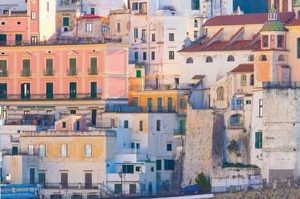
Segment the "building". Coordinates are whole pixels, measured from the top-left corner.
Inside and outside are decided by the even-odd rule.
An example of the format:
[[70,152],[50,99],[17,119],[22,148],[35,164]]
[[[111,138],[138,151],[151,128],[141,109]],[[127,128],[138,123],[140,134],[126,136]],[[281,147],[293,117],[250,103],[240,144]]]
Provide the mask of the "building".
[[1,48],[0,62],[1,68],[0,87],[1,105],[7,121],[21,118],[23,114],[54,114],[58,113],[87,115],[91,121],[91,125],[96,125],[97,121],[97,115],[104,110],[105,104],[105,100],[121,100],[127,98],[127,74],[128,60],[126,47],[122,45],[98,44],[85,44],[61,45],[53,44],[51,45],[17,46],[6,46]]
[[55,21],[56,7],[55,0],[49,0],[47,1],[43,0],[27,1],[15,0],[11,1],[3,0],[0,4],[0,45],[28,45],[46,41],[54,37],[56,30]]

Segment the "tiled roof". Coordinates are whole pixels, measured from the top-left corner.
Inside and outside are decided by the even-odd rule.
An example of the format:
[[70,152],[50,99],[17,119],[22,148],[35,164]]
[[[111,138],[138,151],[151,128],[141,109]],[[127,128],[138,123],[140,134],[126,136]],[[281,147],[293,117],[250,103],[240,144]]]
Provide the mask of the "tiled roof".
[[[203,26],[216,26],[235,25],[255,24],[264,24],[268,19],[268,13],[260,13],[258,14],[251,14],[237,15],[233,15],[217,16],[206,21]],[[279,13],[279,19],[282,23],[287,24],[291,22],[291,20],[293,20],[295,16],[294,12],[288,12],[284,13]]]
[[255,42],[252,41],[254,40],[239,40],[235,42],[234,42],[230,45],[228,45],[228,41],[217,41],[208,46],[207,47],[206,43],[202,44],[193,44],[190,46],[179,51],[180,52],[192,52],[211,51],[228,51],[247,50],[259,50],[260,48],[260,40],[258,40]]
[[238,65],[238,66],[229,72],[234,73],[241,73],[241,72],[245,73],[249,73],[254,72],[254,65],[252,64],[242,64]]
[[300,19],[298,19],[294,20],[291,24],[288,25],[291,26],[299,26],[300,24]]

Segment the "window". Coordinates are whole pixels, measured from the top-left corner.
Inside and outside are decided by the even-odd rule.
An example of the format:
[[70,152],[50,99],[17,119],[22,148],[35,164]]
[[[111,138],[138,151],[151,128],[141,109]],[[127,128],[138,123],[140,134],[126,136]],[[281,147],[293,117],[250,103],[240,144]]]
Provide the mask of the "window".
[[91,9],[91,14],[94,15],[95,15],[95,8],[91,8],[90,11]]
[[269,39],[268,35],[263,35],[262,38],[262,47],[264,48],[268,48],[269,44]]
[[167,151],[172,151],[172,144],[168,143],[170,144],[167,144]]
[[189,57],[186,61],[187,64],[193,63],[193,58],[191,57]]
[[211,56],[207,56],[206,59],[206,63],[210,63],[214,61],[213,60]]
[[28,147],[28,155],[34,155],[34,145],[33,144],[29,144]]
[[157,107],[158,111],[162,111],[163,110],[162,105],[162,98],[158,98],[157,101]]
[[7,83],[0,83],[0,99],[7,99]]
[[263,99],[259,99],[259,117],[262,118],[263,116]]
[[147,100],[147,104],[148,112],[152,112],[152,107],[153,109],[152,104],[152,98],[148,98]]
[[255,132],[255,148],[257,149],[261,149],[262,147],[262,132]]
[[68,27],[69,25],[69,17],[64,16],[63,19],[63,25],[64,27]]
[[247,78],[246,74],[242,74],[241,76],[241,80],[240,85],[243,86],[247,86]]
[[156,35],[154,34],[151,35],[152,41],[153,42],[157,41],[156,40]]
[[151,54],[151,60],[155,60],[155,51],[152,51]]
[[136,70],[136,78],[141,78],[142,74],[141,75],[141,70]]
[[23,62],[23,67],[22,76],[30,76],[31,75],[30,66],[30,60],[28,59],[24,59]]
[[217,88],[217,100],[219,101],[224,100],[224,88],[221,86]]
[[7,60],[0,60],[0,77],[6,77],[8,75],[7,72]]
[[118,22],[116,27],[117,31],[117,32],[121,32],[121,24]]
[[39,147],[39,156],[41,157],[45,157],[46,155],[46,145],[44,144],[40,144]]
[[138,52],[135,52],[134,55],[134,60],[137,61],[139,60],[139,57]]
[[114,194],[122,194],[123,191],[122,184],[114,184]]
[[66,122],[62,122],[62,128],[66,128]]
[[108,31],[108,27],[104,25],[101,26],[101,31],[102,33],[106,33]]
[[97,75],[98,74],[97,67],[97,58],[96,57],[92,57],[90,60],[90,75]]
[[169,33],[169,41],[174,41],[174,33]]
[[162,167],[161,166],[162,161],[160,160],[156,160],[156,170],[161,170]]
[[156,131],[160,131],[161,129],[161,120],[156,120]]
[[39,181],[38,181],[41,186],[44,187],[45,187],[46,181],[46,173],[39,173]]
[[250,85],[253,86],[254,84],[254,74],[251,74],[250,77]]
[[37,12],[33,11],[31,13],[31,19],[34,20],[36,19],[36,13]]
[[131,144],[131,148],[134,149],[135,149],[135,143],[133,141]]
[[46,6],[47,12],[49,12],[50,8],[49,2],[46,2]]
[[174,60],[175,59],[174,52],[175,51],[169,51],[169,60]]
[[93,27],[93,24],[91,23],[86,23],[85,26],[85,31],[88,32],[92,32],[93,30],[92,31]]
[[134,97],[133,100],[133,105],[134,107],[138,107],[138,97]]
[[70,114],[76,114],[76,110],[70,110]]
[[194,10],[199,10],[200,8],[200,0],[191,0],[191,9]]
[[30,99],[30,83],[22,83],[21,86],[21,99]]
[[138,7],[138,3],[136,2],[134,3],[132,3],[132,8],[133,12],[134,10],[138,10],[139,8]]
[[134,173],[134,166],[132,165],[122,165],[122,173]]
[[251,104],[251,100],[246,100],[246,104],[249,105]]
[[52,58],[48,58],[47,60],[46,58],[46,68],[45,75],[48,76],[53,76],[54,75],[53,66],[53,59]]
[[68,186],[68,173],[61,173],[61,182],[62,188],[67,188]]
[[124,128],[128,128],[129,125],[128,120],[125,120],[124,123]]
[[139,130],[142,131],[143,131],[143,121],[139,121]]
[[248,56],[248,60],[249,62],[253,62],[254,60],[254,55],[252,54]]
[[267,61],[267,56],[263,54],[263,56],[262,54],[259,58],[259,61]]
[[61,147],[61,157],[67,157],[68,155],[68,145],[66,144],[62,144]]
[[194,31],[194,39],[197,39],[198,37],[199,32],[198,31]]
[[92,155],[92,145],[90,144],[85,144],[84,153],[86,158],[87,157],[91,157]]
[[167,108],[168,112],[171,112],[173,109],[172,101],[172,97],[168,97],[167,104]]
[[232,62],[236,60],[235,59],[234,56],[230,55],[229,55],[227,59],[228,62]]
[[143,43],[146,42],[146,29],[142,29],[142,38],[141,39]]
[[284,62],[285,61],[286,61],[285,55],[282,54],[278,56],[278,61]]
[[284,48],[284,36],[282,35],[277,35],[277,47],[280,48]]
[[240,114],[235,114],[231,116],[230,117],[230,128],[242,128],[243,126],[243,122],[242,115]]
[[76,58],[70,58],[69,61],[69,75],[76,75],[76,64],[77,66],[76,62]]
[[174,170],[175,166],[175,161],[171,159],[172,160],[165,159],[164,162],[164,170]]
[[144,61],[147,60],[147,52],[143,52],[143,59]]
[[297,58],[300,58],[300,38],[297,38]]
[[134,39],[137,39],[138,37],[138,29],[136,28],[134,28]]
[[35,168],[30,168],[30,184],[35,184]]

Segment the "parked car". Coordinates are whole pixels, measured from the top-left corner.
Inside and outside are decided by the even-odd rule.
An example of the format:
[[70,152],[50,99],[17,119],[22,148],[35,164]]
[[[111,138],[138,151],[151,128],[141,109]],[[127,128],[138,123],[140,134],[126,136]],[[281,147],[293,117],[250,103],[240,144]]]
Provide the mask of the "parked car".
[[200,187],[196,184],[192,184],[194,185],[189,185],[182,188],[181,191],[182,194],[187,194],[185,195],[193,194],[197,194],[201,192]]

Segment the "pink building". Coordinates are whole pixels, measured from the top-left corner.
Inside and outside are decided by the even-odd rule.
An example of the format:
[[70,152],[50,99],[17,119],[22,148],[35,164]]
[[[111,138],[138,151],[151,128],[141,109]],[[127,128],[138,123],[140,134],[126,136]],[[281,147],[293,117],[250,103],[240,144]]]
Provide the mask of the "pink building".
[[125,46],[115,44],[114,46],[107,44],[79,44],[77,45],[59,45],[13,46],[5,46],[0,49],[0,104],[7,112],[11,111],[12,114],[17,115],[28,114],[47,113],[55,111],[70,111],[71,114],[88,114],[94,110],[91,114],[97,115],[97,110],[103,110],[104,100],[114,99],[122,99],[127,98],[127,74],[128,52]]
[[36,43],[40,41],[45,41],[49,39],[55,35],[55,19],[56,7],[55,0],[36,0],[26,1],[20,2],[20,0],[0,0],[0,45],[17,45],[32,44]]

